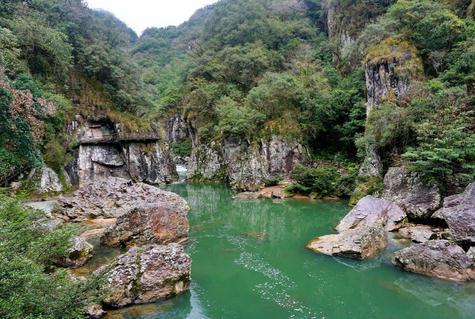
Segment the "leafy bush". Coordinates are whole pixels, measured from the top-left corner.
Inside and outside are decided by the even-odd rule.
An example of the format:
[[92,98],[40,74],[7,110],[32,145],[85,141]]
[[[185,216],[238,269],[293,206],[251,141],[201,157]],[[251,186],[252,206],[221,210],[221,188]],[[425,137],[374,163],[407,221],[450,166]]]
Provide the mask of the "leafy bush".
[[356,175],[356,166],[352,165],[348,168],[339,168],[327,164],[316,167],[308,167],[298,164],[300,165],[296,165],[292,173],[292,177],[296,183],[292,184],[288,189],[289,192],[293,191],[305,194],[314,193],[319,196],[328,196],[349,197],[354,187],[354,182]]
[[69,245],[69,240],[74,230],[70,227],[66,226],[51,230],[41,226],[44,215],[22,208],[18,202],[2,196],[0,202],[0,272],[1,276],[0,295],[0,317],[6,319],[29,318],[59,319],[64,318],[84,318],[84,308],[90,303],[95,301],[97,281],[72,281],[69,274],[65,271],[54,267],[52,261],[65,255]]
[[181,157],[187,157],[191,156],[192,150],[192,143],[191,139],[187,139],[180,142],[178,142],[171,144],[171,147],[174,154]]

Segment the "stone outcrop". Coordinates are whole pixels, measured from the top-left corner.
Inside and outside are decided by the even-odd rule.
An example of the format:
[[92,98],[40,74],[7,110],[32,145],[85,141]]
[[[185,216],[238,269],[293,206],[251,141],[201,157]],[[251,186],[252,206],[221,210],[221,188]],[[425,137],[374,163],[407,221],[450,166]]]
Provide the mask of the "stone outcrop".
[[110,226],[105,232],[101,239],[101,244],[114,247],[123,246],[154,244],[168,244],[174,242],[184,242],[188,239],[189,225],[187,215],[188,210],[186,206],[176,207],[164,204],[155,205],[136,207],[119,217],[114,225]]
[[475,266],[473,261],[465,252],[462,248],[447,241],[443,240],[432,240],[421,244],[415,244],[409,247],[395,253],[393,259],[393,263],[397,266],[406,271],[412,272],[428,276],[435,277],[442,279],[458,281],[464,281],[475,280]]
[[190,137],[189,136],[188,128],[185,121],[183,119],[179,114],[175,114],[175,115],[169,118],[166,122],[167,139],[168,143],[175,143],[180,142]]
[[128,305],[149,303],[166,299],[181,293],[189,289],[190,283],[191,261],[190,257],[184,253],[183,247],[178,244],[172,244],[165,246],[151,245],[138,248],[136,247],[132,248],[125,254],[117,258],[112,265],[101,270],[98,272],[104,272],[105,282],[103,289],[105,296],[103,303],[110,307],[120,308]]
[[[422,72],[422,63],[417,54],[417,49],[407,42],[396,38],[388,38],[373,47],[369,48],[366,57],[365,71],[367,98],[366,111],[367,119],[373,110],[377,108],[386,99],[396,99],[405,95],[409,89],[411,81],[418,78]],[[366,177],[381,176],[382,172],[382,165],[378,149],[375,145],[370,143],[366,148],[366,157],[360,170],[360,176]]]
[[370,227],[366,226],[348,230],[338,234],[327,235],[315,238],[307,244],[307,248],[315,252],[325,254],[325,255],[346,257],[356,259],[367,259],[373,257],[387,247],[387,237],[383,227],[381,225]]
[[80,267],[86,264],[93,256],[93,246],[86,241],[86,240],[81,237],[72,237],[71,240],[71,245],[67,252],[68,255],[61,259],[57,261],[57,264],[63,267],[76,268]]
[[341,220],[336,229],[340,233],[318,237],[308,243],[307,248],[322,254],[360,259],[367,259],[373,257],[387,247],[387,232],[396,230],[400,227],[406,216],[404,212],[396,205],[387,201],[370,196],[366,196],[358,202],[354,209]]
[[67,186],[68,182],[67,174],[64,172],[65,179],[64,181],[66,185],[63,185],[58,175],[54,170],[44,164],[43,166],[34,169],[30,174],[35,187],[36,192],[40,194],[61,192],[64,190],[64,186]]
[[405,168],[401,167],[390,167],[384,179],[384,198],[395,203],[405,210],[409,217],[416,220],[421,220],[429,218],[440,206],[441,202],[441,196],[436,185],[432,183],[423,183],[420,177],[415,173],[411,172]]
[[174,207],[180,211],[187,211],[189,208],[186,202],[179,196],[173,193],[161,190],[153,186],[142,183],[134,183],[129,180],[112,177],[94,181],[88,183],[76,191],[69,197],[61,198],[58,202],[59,208],[55,211],[54,215],[65,220],[78,221],[82,221],[87,219],[106,218],[118,218],[136,207],[147,205],[158,205],[161,203]]
[[86,122],[79,126],[74,126],[79,145],[78,157],[74,166],[77,171],[80,186],[96,179],[112,176],[130,179],[137,182],[145,182],[151,184],[162,184],[171,182],[177,179],[175,167],[167,144],[161,142],[158,132],[153,130],[140,133],[132,133],[123,132],[120,125],[106,120]]
[[305,150],[301,144],[294,142],[289,142],[278,136],[274,136],[268,140],[261,139],[258,143],[250,145],[245,141],[229,138],[219,145],[215,144],[208,146],[202,145],[194,148],[188,173],[190,178],[198,178],[208,180],[224,180],[229,182],[234,189],[245,191],[255,191],[264,187],[264,182],[271,177],[282,176],[280,177],[288,176],[296,163],[303,162],[305,157]]
[[444,201],[443,207],[435,213],[434,212],[433,218],[441,219],[446,222],[455,240],[462,244],[475,245],[475,183],[469,184],[463,193],[445,198]]

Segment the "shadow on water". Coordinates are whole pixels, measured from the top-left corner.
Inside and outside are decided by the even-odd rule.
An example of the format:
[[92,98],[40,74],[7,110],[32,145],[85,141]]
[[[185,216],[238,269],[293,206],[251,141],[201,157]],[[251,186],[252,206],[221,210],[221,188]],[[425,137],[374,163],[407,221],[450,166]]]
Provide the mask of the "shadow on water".
[[317,255],[305,249],[306,242],[316,236],[333,232],[333,227],[350,210],[344,202],[316,202],[293,200],[264,200],[238,201],[232,200],[232,191],[224,186],[174,184],[168,188],[184,197],[192,208],[189,215],[191,228],[189,244],[186,249],[193,259],[192,273],[193,281],[191,292],[165,302],[126,309],[111,313],[106,319],[156,319],[160,318],[259,319],[265,318],[280,319],[296,318],[363,319],[376,318],[393,319],[475,319],[475,285],[449,283],[402,272],[394,268],[390,261],[392,252],[402,248],[406,243],[392,239],[388,250],[376,259],[363,262]]

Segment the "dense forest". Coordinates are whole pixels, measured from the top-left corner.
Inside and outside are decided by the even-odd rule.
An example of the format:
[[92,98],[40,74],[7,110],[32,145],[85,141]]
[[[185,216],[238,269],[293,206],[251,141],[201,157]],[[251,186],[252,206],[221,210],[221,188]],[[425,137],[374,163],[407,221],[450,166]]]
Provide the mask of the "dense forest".
[[[67,132],[67,125],[78,115],[88,119],[106,118],[132,131],[148,131],[178,113],[195,132],[193,143],[187,140],[171,144],[174,151],[188,157],[197,145],[213,145],[230,137],[251,144],[274,135],[303,144],[308,152],[308,164],[295,166],[288,192],[357,198],[380,191],[384,172],[389,166],[402,165],[439,185],[444,194],[454,194],[475,179],[475,0],[223,0],[200,10],[188,21],[177,27],[147,29],[140,37],[110,13],[92,10],[81,0],[0,0],[0,181],[45,163],[58,172],[71,162],[77,142]],[[4,198],[0,205],[0,272],[13,274],[0,280],[0,309],[1,318],[80,318],[89,297],[78,303],[78,295],[94,296],[94,283],[72,283],[49,262],[54,256],[44,255],[46,245],[58,247],[49,254],[62,254],[64,240],[74,232],[69,227],[47,235],[28,225],[35,219],[14,201]],[[390,90],[379,100],[368,87],[368,78],[382,67],[392,68],[391,83],[398,82],[395,90]],[[382,167],[380,174],[365,174],[360,168],[372,153],[377,153]],[[14,233],[28,244],[7,240]]]

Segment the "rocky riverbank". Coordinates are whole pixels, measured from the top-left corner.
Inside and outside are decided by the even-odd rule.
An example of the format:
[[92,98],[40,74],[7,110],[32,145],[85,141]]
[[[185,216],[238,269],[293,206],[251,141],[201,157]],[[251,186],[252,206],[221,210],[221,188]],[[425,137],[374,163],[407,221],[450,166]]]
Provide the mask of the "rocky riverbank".
[[423,183],[418,176],[401,167],[390,168],[384,179],[384,194],[382,199],[371,196],[364,197],[340,222],[336,228],[337,234],[319,236],[308,243],[307,248],[322,254],[360,259],[372,258],[386,248],[390,232],[412,241],[411,245],[393,254],[392,263],[403,270],[437,278],[456,281],[471,281],[475,280],[475,210],[475,183],[470,184],[463,193],[442,199],[437,187],[432,184]]
[[[88,317],[99,318],[105,314],[103,309],[120,308],[135,304],[142,304],[170,298],[189,289],[191,278],[191,258],[185,253],[182,244],[188,239],[189,227],[187,216],[190,207],[180,196],[143,183],[135,183],[125,179],[111,177],[91,181],[70,195],[49,203],[48,210],[53,206],[49,220],[44,223],[44,227],[54,227],[62,223],[77,223],[82,232],[79,236],[72,239],[68,257],[54,262],[63,267],[72,268],[87,267],[94,254],[94,247],[88,241],[104,246],[116,247],[126,252],[94,271],[102,283],[101,289],[104,296],[101,304],[91,306],[88,310]],[[73,277],[77,272],[72,272]]]

